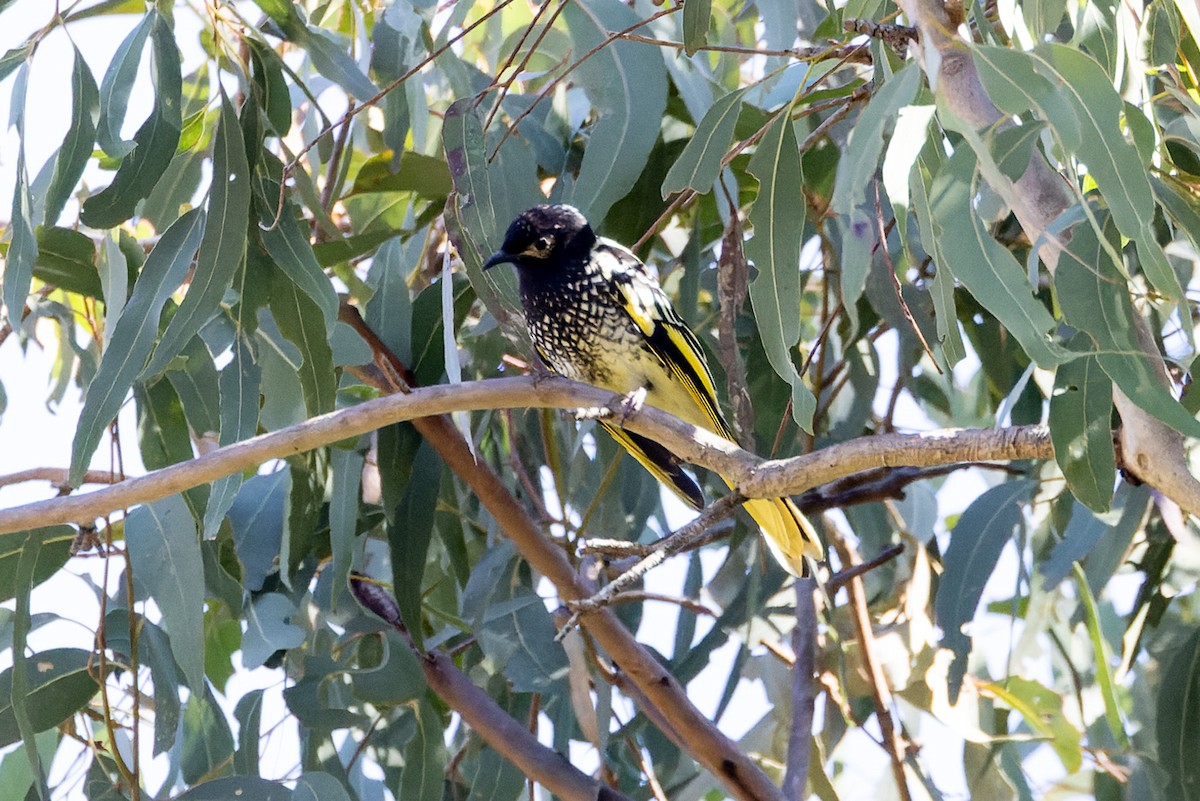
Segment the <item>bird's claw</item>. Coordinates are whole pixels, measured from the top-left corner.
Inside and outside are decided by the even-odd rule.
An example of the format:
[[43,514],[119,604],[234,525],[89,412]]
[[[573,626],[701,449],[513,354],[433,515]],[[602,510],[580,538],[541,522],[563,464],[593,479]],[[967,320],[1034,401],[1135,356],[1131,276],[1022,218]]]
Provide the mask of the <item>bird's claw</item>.
[[597,420],[607,420],[619,426],[630,416],[641,410],[644,405],[647,394],[647,390],[643,387],[621,396],[619,400],[607,406],[589,407],[576,410],[575,417],[576,421]]

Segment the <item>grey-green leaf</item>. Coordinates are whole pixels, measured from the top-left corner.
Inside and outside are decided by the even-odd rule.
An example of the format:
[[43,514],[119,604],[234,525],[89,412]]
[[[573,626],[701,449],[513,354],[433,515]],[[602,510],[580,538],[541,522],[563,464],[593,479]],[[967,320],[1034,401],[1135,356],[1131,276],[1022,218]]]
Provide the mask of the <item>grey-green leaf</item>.
[[971,640],[962,630],[962,626],[973,619],[983,588],[991,575],[1001,552],[1022,520],[1022,508],[1036,484],[1028,479],[1003,483],[984,492],[962,514],[952,532],[950,545],[943,558],[944,571],[938,588],[935,605],[937,623],[943,630],[942,646],[951,650],[955,658],[949,669],[948,682],[951,704],[956,701],[966,669],[967,657],[971,647]]
[[935,259],[939,271],[948,270],[963,283],[975,298],[1005,326],[1038,365],[1045,368],[1053,367],[1065,358],[1065,351],[1049,337],[1056,322],[1047,310],[1034,296],[1023,269],[1009,251],[988,233],[975,211],[971,199],[975,190],[975,154],[967,147],[962,147],[940,168],[931,188],[931,202],[934,230],[923,233],[923,241]]
[[638,21],[636,14],[618,0],[578,0],[564,6],[562,15],[574,44],[576,59],[596,48],[602,48],[574,71],[573,78],[583,86],[600,118],[593,124],[576,180],[567,191],[563,200],[576,206],[596,225],[603,219],[610,207],[630,191],[641,174],[659,133],[667,96],[666,70],[661,56],[656,50],[634,42],[610,39],[609,32],[625,29]]
[[[120,158],[131,152],[136,145],[135,141],[121,140],[121,129],[128,108],[130,95],[137,73],[145,43],[153,27],[158,12],[152,11],[126,37],[118,47],[102,80],[98,95],[99,121],[96,133],[98,143],[105,153],[114,158]],[[76,51],[77,60],[80,54]]]
[[199,210],[193,210],[176,221],[163,235],[144,264],[125,309],[110,339],[110,344],[86,393],[72,447],[71,480],[75,484],[81,480],[93,453],[110,421],[114,418],[153,348],[158,328],[158,318],[168,298],[184,279],[200,240],[203,215]]
[[50,185],[46,194],[44,221],[49,225],[56,223],[68,198],[78,182],[91,155],[96,133],[96,117],[98,113],[99,101],[98,89],[86,62],[76,47],[74,54],[74,64],[72,76],[72,116],[69,128],[56,160]]
[[[730,145],[746,89],[739,89],[725,95],[711,105],[682,152],[672,165],[663,182],[661,192],[663,199],[674,193],[687,189],[705,193],[712,189],[720,173],[722,160]],[[691,5],[685,3],[685,12]]]
[[745,253],[759,272],[748,288],[765,350],[772,367],[792,388],[794,421],[807,431],[811,431],[816,403],[812,393],[802,381],[792,361],[792,352],[800,337],[800,285],[799,258],[805,218],[804,204],[795,200],[802,195],[803,179],[798,145],[788,109],[783,109],[769,126],[748,166],[749,171],[759,180],[760,189],[749,216],[755,234],[745,246]]
[[195,697],[204,692],[204,573],[196,568],[202,563],[197,527],[181,495],[173,495],[134,510],[126,520],[125,531],[133,566],[134,579],[155,602],[162,614],[163,627],[170,637],[171,649]]
[[81,218],[86,226],[103,229],[116,226],[133,215],[138,203],[149,194],[174,156],[182,131],[181,93],[182,83],[179,51],[169,24],[158,12],[152,12],[150,16],[153,20],[151,35],[153,44],[155,101],[151,114],[135,134],[135,149],[125,156],[113,180],[108,187],[84,201]]
[[711,21],[711,0],[690,0],[684,4],[683,13],[683,38],[686,54],[691,57],[700,48],[707,44],[707,35]]
[[241,128],[233,104],[223,97],[213,156],[213,180],[208,203],[208,214],[200,247],[195,273],[187,294],[162,336],[144,373],[148,377],[161,372],[218,309],[220,302],[245,254],[248,221],[250,217],[251,182]]
[[1087,355],[1060,365],[1056,372],[1054,393],[1050,401],[1049,424],[1056,460],[1074,497],[1097,513],[1107,511],[1112,500],[1115,477],[1115,458],[1112,434],[1112,381],[1103,371],[1095,356]]
[[326,330],[331,330],[337,318],[338,308],[338,298],[329,280],[318,262],[308,238],[302,230],[294,213],[296,209],[289,204],[285,208],[278,225],[272,229],[261,233],[263,243],[275,264],[318,306],[325,321]]

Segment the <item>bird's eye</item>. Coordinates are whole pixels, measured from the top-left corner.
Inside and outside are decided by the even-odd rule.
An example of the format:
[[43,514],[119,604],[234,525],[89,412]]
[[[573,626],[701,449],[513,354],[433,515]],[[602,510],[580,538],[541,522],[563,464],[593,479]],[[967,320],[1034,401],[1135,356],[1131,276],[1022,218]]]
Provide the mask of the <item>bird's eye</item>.
[[552,248],[553,243],[551,238],[547,236],[543,236],[538,238],[535,244],[535,247],[538,252],[544,254],[549,253]]

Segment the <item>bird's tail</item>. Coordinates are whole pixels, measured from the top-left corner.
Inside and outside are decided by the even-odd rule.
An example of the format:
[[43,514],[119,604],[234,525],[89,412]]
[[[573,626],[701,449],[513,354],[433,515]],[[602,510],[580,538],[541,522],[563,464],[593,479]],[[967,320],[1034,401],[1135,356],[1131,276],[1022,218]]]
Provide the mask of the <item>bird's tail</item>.
[[810,562],[817,562],[823,559],[823,549],[813,527],[793,502],[787,498],[770,499],[750,499],[743,505],[763,531],[769,549],[778,562],[791,574],[798,577],[807,577],[810,573]]

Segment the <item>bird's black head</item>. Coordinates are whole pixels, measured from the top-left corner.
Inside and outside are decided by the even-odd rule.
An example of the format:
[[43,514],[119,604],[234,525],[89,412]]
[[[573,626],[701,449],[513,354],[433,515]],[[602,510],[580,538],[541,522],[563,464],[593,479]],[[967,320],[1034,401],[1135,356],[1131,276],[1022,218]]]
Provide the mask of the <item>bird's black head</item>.
[[512,263],[525,268],[537,268],[577,259],[586,259],[597,238],[584,216],[574,207],[567,205],[537,205],[521,213],[508,228],[502,247],[484,263],[485,270],[502,263]]

